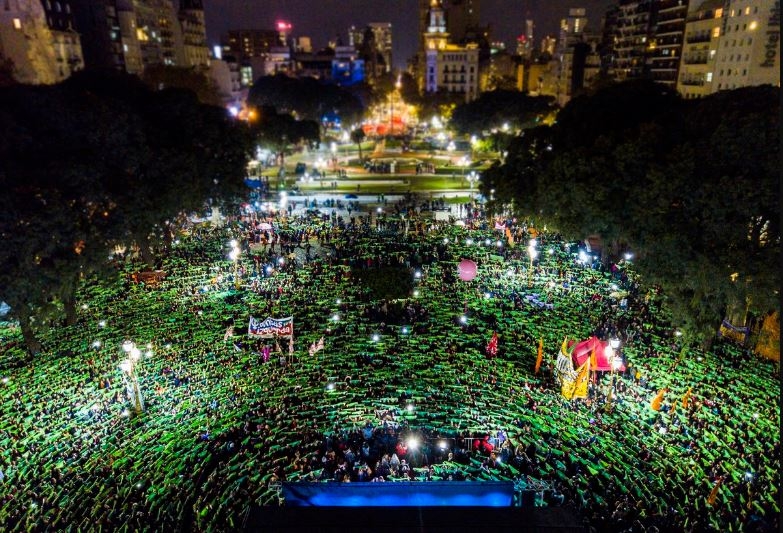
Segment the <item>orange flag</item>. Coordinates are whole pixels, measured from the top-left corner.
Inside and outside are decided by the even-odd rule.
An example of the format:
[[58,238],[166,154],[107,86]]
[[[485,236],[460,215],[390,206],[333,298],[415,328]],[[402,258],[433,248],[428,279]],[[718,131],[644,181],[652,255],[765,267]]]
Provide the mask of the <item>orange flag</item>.
[[651,403],[651,408],[656,411],[660,411],[665,394],[668,389],[665,387],[660,389],[656,396]]
[[537,359],[535,365],[534,374],[538,374],[540,367],[542,363],[543,355],[543,338],[540,338],[538,349],[538,354]]
[[716,502],[717,496],[721,485],[723,481],[723,477],[719,477],[717,481],[708,498],[707,502],[710,506],[714,506]]
[[689,388],[683,396],[682,399],[682,405],[683,409],[687,409],[691,394],[691,392],[692,388],[690,386]]

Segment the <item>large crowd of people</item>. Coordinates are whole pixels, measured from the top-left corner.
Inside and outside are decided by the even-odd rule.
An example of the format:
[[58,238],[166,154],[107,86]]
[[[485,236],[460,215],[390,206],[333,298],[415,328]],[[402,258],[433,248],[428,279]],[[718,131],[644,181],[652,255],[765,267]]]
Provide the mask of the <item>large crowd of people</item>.
[[[193,225],[161,257],[165,278],[148,284],[134,282],[131,274],[145,268],[134,258],[116,259],[116,283],[86,283],[79,291],[79,317],[76,326],[54,325],[42,335],[44,350],[33,359],[26,358],[17,326],[5,322],[0,329],[0,521],[8,531],[83,529],[237,529],[251,505],[283,505],[279,481],[343,482],[413,480],[510,480],[549,488],[537,505],[568,505],[597,531],[775,531],[779,530],[780,418],[778,366],[719,338],[710,349],[685,344],[661,308],[662,295],[635,277],[631,263],[604,264],[575,243],[515,220],[489,221],[475,203],[460,208],[460,222],[429,217],[430,201],[407,197],[380,210],[272,212],[249,209],[220,227]],[[587,399],[567,401],[554,380],[555,358],[565,338],[580,340],[593,336],[619,339],[625,370],[593,375]],[[249,318],[294,317],[293,338],[255,338],[246,334]],[[363,280],[391,269],[408,271],[410,280],[395,297],[379,297]],[[134,366],[145,409],[136,413],[130,375],[119,368],[126,340],[135,343],[142,354]],[[464,258],[478,263],[477,278],[463,282],[456,266]],[[544,345],[544,364],[534,373],[538,342]],[[526,249],[532,235],[539,255],[532,262]],[[228,259],[232,238],[242,252],[236,260]],[[662,388],[666,392],[657,411],[650,404]],[[486,349],[494,332],[498,338],[497,354]]]

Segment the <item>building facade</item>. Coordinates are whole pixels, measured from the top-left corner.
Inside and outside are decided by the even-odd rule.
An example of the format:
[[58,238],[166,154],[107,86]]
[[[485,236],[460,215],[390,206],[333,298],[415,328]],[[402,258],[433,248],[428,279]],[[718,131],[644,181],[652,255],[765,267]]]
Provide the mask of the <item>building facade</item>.
[[232,56],[240,61],[255,57],[259,57],[271,51],[272,47],[279,47],[279,36],[276,30],[250,29],[238,29],[236,30],[229,30],[223,37],[222,42],[224,54]]
[[688,99],[701,97],[718,91],[765,84],[780,85],[780,0],[706,0],[690,11],[686,25],[684,50],[681,61],[677,89],[684,98]]
[[207,43],[205,18],[202,0],[180,0],[179,21],[182,33],[184,52],[184,66],[187,66],[199,69],[208,69],[210,60],[210,52]]
[[649,51],[647,59],[650,74],[653,80],[674,87],[676,85],[682,50],[686,16],[688,9],[688,0],[659,0],[654,2],[651,19],[652,21]]
[[432,0],[428,18],[429,22],[427,29],[423,36],[426,48],[425,53],[425,64],[423,84],[425,93],[453,93],[464,95],[464,101],[469,102],[478,97],[479,89],[479,48],[477,44],[470,43],[463,46],[450,43],[446,25],[445,11],[440,1]]
[[712,92],[742,87],[769,84],[780,86],[780,0],[727,0],[722,13],[722,28],[713,69]]
[[17,82],[28,84],[53,84],[64,80],[84,66],[80,37],[74,29],[72,5],[66,0],[4,0],[0,7],[0,59],[10,61],[12,66],[12,75]]
[[692,5],[686,20],[683,48],[677,84],[677,90],[686,99],[698,98],[711,93],[714,65],[722,29],[722,17],[724,0],[707,0],[696,5]]

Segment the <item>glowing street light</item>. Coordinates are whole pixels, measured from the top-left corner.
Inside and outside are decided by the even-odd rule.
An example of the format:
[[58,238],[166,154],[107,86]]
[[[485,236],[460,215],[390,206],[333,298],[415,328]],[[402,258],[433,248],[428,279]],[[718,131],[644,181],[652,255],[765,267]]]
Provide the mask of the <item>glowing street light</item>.
[[533,260],[537,257],[538,253],[536,247],[537,243],[536,239],[530,239],[528,249],[529,260],[528,279],[528,286],[532,288],[532,280]]
[[471,191],[474,187],[474,185],[479,179],[479,175],[476,171],[471,171],[468,175],[468,179],[470,186]]
[[241,249],[239,248],[239,244],[236,239],[232,239],[229,243],[231,249],[228,255],[229,259],[233,262],[233,269],[235,289],[239,289],[240,285],[238,275],[238,261],[241,254]]
[[[132,342],[126,339],[121,346],[123,351],[127,354],[127,358],[121,361],[119,366],[125,375],[125,379],[129,398],[132,400],[136,413],[141,413],[144,409],[143,400],[138,380],[137,370],[141,356],[141,350]],[[147,353],[151,356],[151,350]]]

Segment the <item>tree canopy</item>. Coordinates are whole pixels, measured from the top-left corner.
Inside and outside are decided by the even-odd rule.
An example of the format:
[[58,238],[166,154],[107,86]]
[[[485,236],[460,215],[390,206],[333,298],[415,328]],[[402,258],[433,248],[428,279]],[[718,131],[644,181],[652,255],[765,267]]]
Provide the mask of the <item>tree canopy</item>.
[[321,82],[313,78],[294,78],[281,74],[272,76],[265,76],[258,79],[250,89],[247,100],[249,106],[259,108],[272,106],[281,114],[293,114],[297,118],[313,120],[319,123],[325,114],[334,114],[339,116],[344,123],[358,122],[364,110],[359,99],[350,92],[335,85]]
[[608,87],[592,96],[575,98],[560,112],[555,125],[527,130],[512,142],[506,162],[485,172],[482,188],[495,191],[491,208],[498,212],[509,206],[515,213],[555,227],[576,241],[595,234],[602,236],[606,258],[617,260],[623,251],[633,251],[635,266],[645,279],[664,288],[673,317],[695,340],[711,340],[721,319],[738,307],[760,316],[779,308],[780,199],[779,192],[779,89],[768,86],[726,91],[698,100],[683,101],[667,88],[648,82],[635,82]]
[[113,73],[80,73],[57,85],[43,87],[17,86],[0,89],[0,188],[0,235],[5,243],[0,252],[0,300],[6,301],[24,328],[25,336],[32,344],[33,322],[65,314],[72,317],[73,291],[80,277],[107,272],[107,258],[116,247],[138,249],[148,266],[154,266],[153,246],[166,244],[171,235],[171,226],[180,215],[202,209],[208,201],[234,204],[239,197],[251,146],[251,138],[246,129],[231,120],[223,109],[199,104],[192,92],[177,90],[151,91],[136,77]]
[[271,106],[265,106],[257,112],[258,119],[251,122],[251,129],[260,143],[267,146],[278,153],[283,158],[285,154],[285,150],[288,145],[303,142],[316,146],[320,140],[320,126],[315,120],[296,120],[291,114],[279,113]]
[[457,106],[452,115],[450,124],[461,134],[475,134],[500,128],[506,123],[515,129],[520,129],[534,124],[553,110],[554,98],[546,96],[530,96],[524,93],[508,90],[497,90],[481,94],[477,100]]

